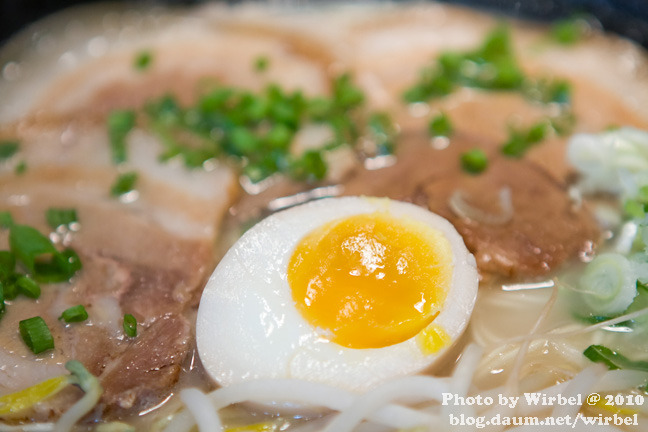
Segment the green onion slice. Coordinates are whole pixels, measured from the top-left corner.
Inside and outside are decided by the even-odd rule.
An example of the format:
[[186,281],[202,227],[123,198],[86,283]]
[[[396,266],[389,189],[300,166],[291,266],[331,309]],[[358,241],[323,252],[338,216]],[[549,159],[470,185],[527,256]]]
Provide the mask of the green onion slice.
[[6,211],[0,211],[0,227],[3,228],[11,228],[11,227],[14,223],[13,217],[12,216],[10,212]]
[[128,134],[135,125],[135,112],[130,110],[118,110],[111,113],[108,118],[108,131],[112,153],[113,163],[118,164],[125,162],[127,159],[126,138]]
[[637,361],[631,360],[619,353],[609,348],[602,345],[590,345],[583,353],[590,361],[601,363],[607,366],[611,370],[622,369],[643,371],[648,373],[648,361]]
[[3,285],[4,297],[5,300],[14,300],[18,296],[19,292],[18,286],[17,286],[16,282],[19,275],[15,273],[9,276],[2,281]]
[[125,314],[124,317],[123,322],[123,326],[125,334],[130,337],[136,337],[137,335],[137,322],[135,317],[131,314]]
[[28,297],[36,299],[40,297],[41,291],[40,287],[37,282],[32,279],[26,275],[21,275],[17,278],[16,282],[19,292]]
[[134,68],[139,71],[143,71],[147,69],[151,66],[153,59],[153,54],[149,51],[145,50],[138,53],[135,58],[133,64]]
[[77,254],[70,249],[60,252],[56,249],[49,239],[34,228],[28,226],[15,224],[11,228],[9,238],[10,247],[16,258],[24,264],[32,273],[35,280],[42,282],[62,282],[68,280],[77,271],[81,268],[81,264]]
[[464,171],[471,174],[477,174],[481,173],[487,169],[488,165],[488,158],[485,152],[481,149],[476,148],[465,152],[461,156],[461,165]]
[[258,72],[262,72],[268,69],[269,65],[269,58],[265,56],[260,56],[255,59],[254,64],[254,69]]
[[9,251],[0,251],[0,281],[8,279],[14,273],[16,261],[13,253]]
[[433,118],[428,125],[428,129],[431,136],[435,137],[439,136],[443,136],[447,137],[451,135],[453,131],[453,127],[449,118],[445,113],[441,113]]
[[72,223],[78,222],[77,214],[75,209],[71,208],[49,208],[46,212],[46,218],[49,225],[52,229],[56,229],[61,225],[69,227]]
[[9,140],[0,141],[0,160],[8,159],[12,157],[19,149],[20,145],[18,141]]
[[15,169],[15,171],[14,169],[16,175],[20,175],[24,174],[27,170],[27,165],[26,161],[23,160],[16,164]]
[[0,317],[3,315],[6,309],[6,306],[4,302],[5,299],[4,294],[4,285],[1,280],[0,283]]
[[86,310],[83,305],[77,305],[69,308],[64,311],[59,318],[65,321],[66,323],[79,322],[85,321],[88,317],[88,314]]
[[46,323],[39,315],[19,322],[20,333],[24,342],[35,355],[54,348],[54,342],[50,331]]
[[111,195],[118,197],[134,190],[139,175],[135,172],[128,172],[119,176],[114,183],[111,188]]

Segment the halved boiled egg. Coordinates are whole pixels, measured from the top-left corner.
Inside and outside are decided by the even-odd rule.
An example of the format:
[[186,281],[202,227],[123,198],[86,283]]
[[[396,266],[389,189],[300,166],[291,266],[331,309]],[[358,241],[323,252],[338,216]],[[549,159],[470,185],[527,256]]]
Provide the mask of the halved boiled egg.
[[271,215],[246,232],[219,263],[203,291],[197,318],[197,343],[199,355],[206,370],[221,385],[262,378],[296,378],[324,383],[351,390],[366,390],[390,378],[414,373],[429,367],[459,337],[467,324],[476,298],[478,277],[474,258],[467,250],[460,236],[448,221],[416,205],[379,198],[349,197],[318,200]]

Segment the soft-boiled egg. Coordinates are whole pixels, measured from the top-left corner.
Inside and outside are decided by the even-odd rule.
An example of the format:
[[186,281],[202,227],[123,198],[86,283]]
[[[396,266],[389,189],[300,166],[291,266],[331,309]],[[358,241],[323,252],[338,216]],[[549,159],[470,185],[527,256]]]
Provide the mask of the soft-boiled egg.
[[467,325],[476,298],[478,277],[474,258],[467,250],[460,236],[447,220],[415,205],[381,198],[348,197],[318,200],[271,215],[247,231],[222,259],[209,280],[202,295],[197,318],[197,347],[203,366],[219,384],[225,386],[242,381],[265,378],[296,378],[324,383],[351,390],[366,390],[387,379],[414,373],[427,368],[455,342]]

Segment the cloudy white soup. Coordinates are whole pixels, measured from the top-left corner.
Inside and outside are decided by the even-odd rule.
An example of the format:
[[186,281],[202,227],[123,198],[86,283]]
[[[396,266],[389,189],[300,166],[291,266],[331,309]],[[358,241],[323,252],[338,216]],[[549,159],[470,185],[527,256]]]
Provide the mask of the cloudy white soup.
[[295,6],[208,4],[188,9],[138,8],[102,5],[69,10],[38,23],[4,45],[0,56],[0,431],[312,431],[563,430],[640,431],[648,428],[648,217],[648,64],[646,53],[628,41],[601,32],[594,20],[581,16],[547,25],[504,19],[444,4],[368,4]]

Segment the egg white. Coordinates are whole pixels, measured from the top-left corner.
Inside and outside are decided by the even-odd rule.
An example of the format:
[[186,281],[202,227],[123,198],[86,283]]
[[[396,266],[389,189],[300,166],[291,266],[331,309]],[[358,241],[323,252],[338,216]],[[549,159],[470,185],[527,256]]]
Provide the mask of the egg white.
[[[384,199],[357,197],[346,197],[318,200],[271,215],[247,231],[223,258],[208,281],[200,302],[196,327],[197,346],[202,363],[211,377],[223,386],[247,380],[267,378],[295,378],[324,383],[355,391],[366,390],[390,378],[411,374],[427,368],[446,351],[466,328],[476,298],[478,279],[474,257],[468,252],[461,237],[447,220],[415,205]],[[355,349],[344,347],[322,338],[296,309],[287,279],[287,267],[296,245],[309,232],[328,222],[358,214],[372,213],[377,211],[387,211],[394,216],[414,219],[442,232],[449,242],[453,257],[452,283],[441,311],[433,323],[445,329],[452,342],[434,354],[424,355],[415,337],[394,345],[381,348]]]

